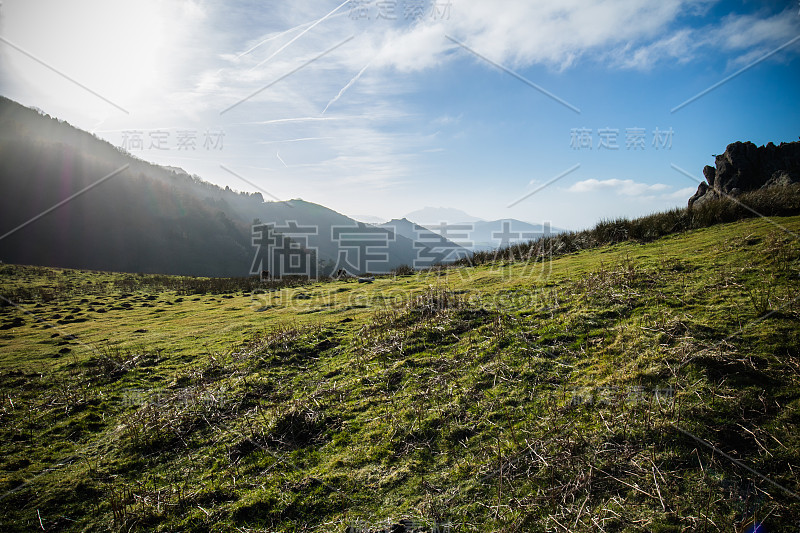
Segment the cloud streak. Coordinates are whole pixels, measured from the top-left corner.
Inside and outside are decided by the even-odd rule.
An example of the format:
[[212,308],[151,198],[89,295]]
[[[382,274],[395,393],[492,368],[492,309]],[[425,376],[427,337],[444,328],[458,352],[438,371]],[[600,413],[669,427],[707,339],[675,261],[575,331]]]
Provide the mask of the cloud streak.
[[659,183],[653,184],[648,184],[631,180],[612,179],[600,180],[592,178],[585,180],[579,181],[570,186],[567,191],[573,193],[585,193],[605,191],[611,191],[623,196],[636,197],[650,195],[654,193],[660,193],[670,189],[669,185]]
[[342,88],[334,98],[330,100],[321,113],[323,115],[327,112],[328,108],[333,104],[337,102],[348,89],[357,82],[371,64],[371,60],[370,63],[368,63]]
[[280,47],[265,59],[256,64],[251,70],[259,67],[266,63],[275,57],[281,52],[287,48],[296,41],[312,30],[317,26],[332,16],[343,7],[348,4],[351,0],[347,0],[324,16],[317,20],[296,36]]

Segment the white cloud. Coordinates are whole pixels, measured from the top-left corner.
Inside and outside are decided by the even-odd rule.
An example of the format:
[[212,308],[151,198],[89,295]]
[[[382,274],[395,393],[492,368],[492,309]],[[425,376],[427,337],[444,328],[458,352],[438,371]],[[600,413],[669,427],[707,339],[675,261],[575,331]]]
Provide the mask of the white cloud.
[[703,49],[709,54],[721,50],[751,55],[754,49],[773,47],[800,33],[800,19],[792,9],[768,17],[760,14],[734,14],[700,27],[691,25],[686,18],[705,14],[718,0],[609,0],[604,2],[580,0],[540,0],[536,2],[521,2],[517,0],[451,0],[452,5],[449,18],[436,20],[426,19],[414,25],[364,33],[360,47],[365,59],[375,53],[376,66],[392,68],[402,72],[425,70],[467,53],[444,37],[450,35],[487,57],[511,68],[523,68],[537,63],[561,70],[570,68],[583,58],[621,68],[647,70],[662,61],[689,62]]
[[768,17],[761,17],[756,14],[738,15],[729,15],[723,19],[722,23],[709,36],[709,40],[720,43],[725,50],[746,50],[757,45],[769,45],[786,41],[797,36],[800,29],[800,21],[795,9],[788,9],[784,12]]
[[672,30],[666,36],[649,43],[628,43],[609,54],[613,65],[625,68],[648,70],[661,61],[670,60],[685,63],[702,53],[717,53],[722,52],[738,54],[727,68],[749,63],[759,58],[800,34],[800,18],[793,9],[787,9],[780,13],[764,17],[757,13],[728,15],[721,20],[701,27],[684,27]]
[[615,192],[616,194],[634,197],[645,196],[671,189],[668,185],[658,183],[650,185],[632,180],[609,179],[603,180],[599,180],[592,178],[576,182],[566,190],[575,193],[597,192],[605,190]]
[[425,69],[439,64],[459,49],[443,35],[452,35],[489,58],[512,67],[522,67],[539,63],[561,69],[569,67],[580,57],[590,52],[604,52],[611,48],[661,35],[677,17],[696,5],[709,2],[694,0],[616,0],[589,2],[582,0],[542,0],[535,2],[521,2],[517,0],[452,0],[451,15],[448,19],[428,21],[409,28],[396,29],[382,35],[380,50],[380,63],[404,71]]
[[664,199],[671,200],[679,201],[681,200],[686,201],[697,191],[697,187],[686,187],[664,195]]
[[692,53],[696,46],[694,32],[688,29],[683,29],[670,36],[658,40],[652,43],[634,49],[630,44],[614,51],[611,55],[612,59],[612,64],[624,68],[644,70],[650,70],[660,61],[666,58],[672,59],[682,63],[689,61],[692,57]]

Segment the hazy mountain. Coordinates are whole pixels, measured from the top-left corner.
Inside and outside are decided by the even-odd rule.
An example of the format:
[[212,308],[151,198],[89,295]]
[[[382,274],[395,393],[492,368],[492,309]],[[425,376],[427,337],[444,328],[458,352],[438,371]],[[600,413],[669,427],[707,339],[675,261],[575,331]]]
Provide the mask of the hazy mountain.
[[[0,259],[6,262],[117,271],[217,276],[244,276],[256,267],[286,274],[299,255],[312,262],[317,273],[324,274],[341,267],[355,274],[365,271],[384,272],[403,264],[412,264],[417,256],[412,241],[387,229],[361,223],[322,206],[300,200],[265,203],[260,193],[240,193],[208,183],[176,167],[162,167],[136,158],[109,143],[46,114],[0,96]],[[254,221],[272,225],[268,232],[253,232]]]
[[482,219],[473,216],[459,209],[442,207],[437,208],[431,207],[427,207],[408,213],[404,218],[425,226],[445,222],[452,224],[467,222],[477,222]]
[[522,242],[526,242],[537,239],[544,235],[565,232],[563,228],[545,227],[541,224],[533,224],[515,219],[502,219],[493,221],[482,221],[474,223],[474,228],[470,234],[471,247],[472,251],[483,250],[491,250]]
[[430,230],[455,242],[465,249],[473,251],[483,251],[492,250],[523,242],[534,240],[546,234],[552,234],[564,232],[562,228],[551,227],[547,228],[540,224],[533,224],[515,219],[500,219],[502,220],[439,224],[425,226]]
[[[414,256],[413,263],[407,263],[414,268],[427,268],[439,263],[451,262],[468,255],[468,250],[437,233],[436,233],[405,218],[401,219],[394,219],[379,226],[388,229],[397,235],[400,246],[409,245],[413,248],[404,248],[405,252]],[[404,242],[400,237],[405,238]]]
[[[260,220],[265,223],[276,223],[275,230],[317,251],[318,259],[322,266],[322,273],[330,273],[336,270],[343,269],[354,275],[367,272],[376,273],[386,273],[401,265],[412,265],[416,256],[414,242],[402,235],[397,235],[390,229],[357,221],[323,206],[298,199],[294,199],[287,202],[275,202],[264,204],[264,210]],[[296,222],[297,228],[291,227]]]
[[384,218],[371,215],[353,215],[349,218],[351,218],[357,221],[375,225],[380,225],[385,223],[388,221]]
[[414,223],[405,218],[401,219],[393,219],[387,222],[380,224],[380,226],[389,229],[395,233],[411,240],[416,240],[419,234],[429,235],[430,234],[436,235],[428,229]]

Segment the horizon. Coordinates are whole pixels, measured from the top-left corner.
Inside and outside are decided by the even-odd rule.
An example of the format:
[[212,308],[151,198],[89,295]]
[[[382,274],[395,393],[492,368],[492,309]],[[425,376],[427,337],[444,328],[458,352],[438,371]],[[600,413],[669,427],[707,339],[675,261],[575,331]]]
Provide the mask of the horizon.
[[313,0],[297,3],[270,0],[0,0],[0,421],[0,523],[10,530],[75,531],[147,530],[467,533],[489,531],[784,531],[800,525],[800,133],[800,0]]
[[6,0],[0,7],[0,49],[3,57],[0,92],[23,105],[38,108],[155,164],[179,167],[215,185],[281,199],[302,198],[354,218],[398,219],[429,206],[456,208],[483,220],[514,219],[575,230],[589,228],[602,219],[639,216],[684,205],[703,179],[702,168],[734,141],[751,141],[757,145],[796,141],[800,112],[793,90],[800,79],[800,6],[769,2],[672,1],[653,5],[643,1],[584,4],[549,2],[526,6],[465,1],[318,2],[260,7],[202,2],[144,2],[133,6],[86,0],[68,7],[55,2]]

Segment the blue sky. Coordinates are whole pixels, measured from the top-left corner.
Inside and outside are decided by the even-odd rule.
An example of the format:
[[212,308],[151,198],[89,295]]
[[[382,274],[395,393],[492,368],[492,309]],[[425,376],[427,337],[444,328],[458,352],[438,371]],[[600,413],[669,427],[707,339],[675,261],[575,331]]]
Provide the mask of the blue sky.
[[[394,218],[425,206],[457,207],[483,219],[514,218],[577,229],[603,218],[640,215],[684,204],[698,184],[672,167],[676,165],[701,180],[703,167],[730,142],[748,139],[758,144],[797,140],[800,135],[800,39],[800,5],[796,2],[653,0],[549,0],[529,1],[443,0],[258,2],[148,1],[142,2],[5,0],[0,8],[0,92],[24,104],[38,107],[121,146],[138,137],[144,146],[128,146],[133,155],[162,164],[179,166],[209,181],[238,190],[261,190],[279,199],[303,198],[349,214]],[[673,113],[675,107],[743,69],[741,73]],[[643,145],[625,146],[643,132]],[[653,145],[655,129],[663,133],[660,144]],[[573,142],[589,138],[592,149]],[[569,169],[570,173],[532,194]],[[598,146],[604,137],[611,147]]]

